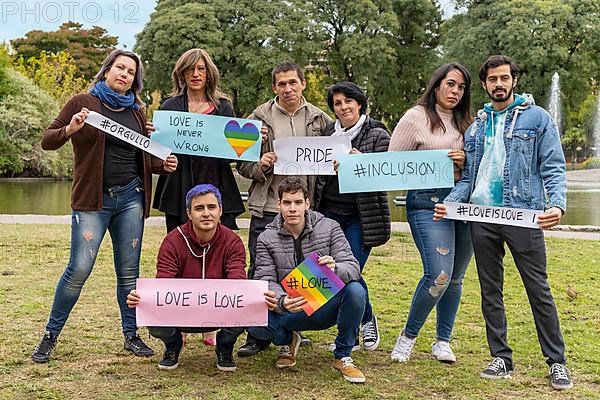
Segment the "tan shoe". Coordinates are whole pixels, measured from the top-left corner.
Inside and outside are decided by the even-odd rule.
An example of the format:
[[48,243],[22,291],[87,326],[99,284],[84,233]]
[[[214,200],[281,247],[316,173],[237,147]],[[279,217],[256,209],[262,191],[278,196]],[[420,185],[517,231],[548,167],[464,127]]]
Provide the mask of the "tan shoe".
[[295,330],[292,334],[292,340],[289,345],[281,346],[279,352],[279,356],[276,362],[276,367],[282,369],[286,368],[290,368],[296,365],[296,358],[301,341],[301,337]]
[[333,368],[341,372],[345,380],[354,383],[364,383],[366,379],[362,372],[355,366],[351,357],[344,357],[341,359],[335,359],[333,364]]

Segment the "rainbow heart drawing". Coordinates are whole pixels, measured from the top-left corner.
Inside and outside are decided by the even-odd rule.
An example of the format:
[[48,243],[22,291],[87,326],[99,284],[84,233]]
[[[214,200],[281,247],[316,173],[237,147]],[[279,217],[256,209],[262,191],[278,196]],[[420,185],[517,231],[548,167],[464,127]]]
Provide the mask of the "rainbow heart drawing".
[[237,121],[231,120],[226,125],[224,131],[224,136],[239,157],[247,150],[255,144],[259,138],[260,133],[257,127],[251,123],[246,123],[241,128]]

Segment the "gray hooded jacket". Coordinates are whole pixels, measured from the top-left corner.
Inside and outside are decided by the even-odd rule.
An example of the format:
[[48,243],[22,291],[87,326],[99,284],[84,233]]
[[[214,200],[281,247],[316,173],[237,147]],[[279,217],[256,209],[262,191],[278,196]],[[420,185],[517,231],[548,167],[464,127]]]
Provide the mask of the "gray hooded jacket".
[[[330,255],[335,260],[336,266],[334,271],[339,278],[346,283],[359,280],[361,276],[358,262],[353,255],[341,228],[337,222],[324,216],[316,211],[308,210],[306,214],[306,226],[297,240],[283,225],[283,220],[281,214],[277,215],[272,223],[268,224],[265,231],[258,238],[254,279],[269,281],[269,290],[274,291],[278,300],[286,294],[280,283],[282,279],[307,257],[311,252],[317,252],[318,256]],[[275,311],[281,313],[285,312],[279,306]]]

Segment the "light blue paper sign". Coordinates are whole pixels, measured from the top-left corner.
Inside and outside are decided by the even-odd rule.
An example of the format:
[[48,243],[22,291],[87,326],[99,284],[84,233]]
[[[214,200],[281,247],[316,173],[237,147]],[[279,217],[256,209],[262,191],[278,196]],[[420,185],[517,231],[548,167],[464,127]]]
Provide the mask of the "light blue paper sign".
[[260,160],[261,144],[261,130],[262,122],[255,120],[173,111],[155,111],[153,117],[153,124],[156,130],[151,135],[151,139],[172,149],[173,153],[237,160],[256,161]]
[[340,193],[350,193],[382,191],[454,187],[454,169],[452,160],[448,156],[449,150],[424,150],[416,151],[371,153],[344,155],[338,157],[339,166],[338,175]]

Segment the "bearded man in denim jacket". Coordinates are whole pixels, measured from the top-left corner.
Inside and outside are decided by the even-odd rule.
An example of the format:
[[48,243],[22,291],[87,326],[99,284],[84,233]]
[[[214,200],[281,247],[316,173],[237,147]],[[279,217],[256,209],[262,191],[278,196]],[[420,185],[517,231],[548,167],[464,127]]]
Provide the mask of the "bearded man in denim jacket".
[[[540,229],[548,229],[558,224],[566,208],[566,188],[565,161],[556,124],[545,110],[535,105],[531,95],[519,95],[512,92],[517,83],[519,69],[514,60],[506,56],[491,56],[484,63],[479,72],[481,84],[492,101],[480,110],[475,122],[465,133],[466,164],[461,179],[446,198],[445,202],[465,202],[493,206],[546,210],[537,220]],[[567,389],[573,386],[565,363],[565,348],[555,304],[547,281],[545,244],[542,230],[488,223],[471,222],[470,227],[480,284],[487,338],[493,360],[480,376],[494,379],[509,378],[513,370],[512,351],[507,342],[507,324],[503,300],[504,244],[508,245],[524,284],[532,311],[542,352],[547,359],[552,387],[556,389]],[[446,206],[437,203],[433,219],[440,219],[446,215]]]

